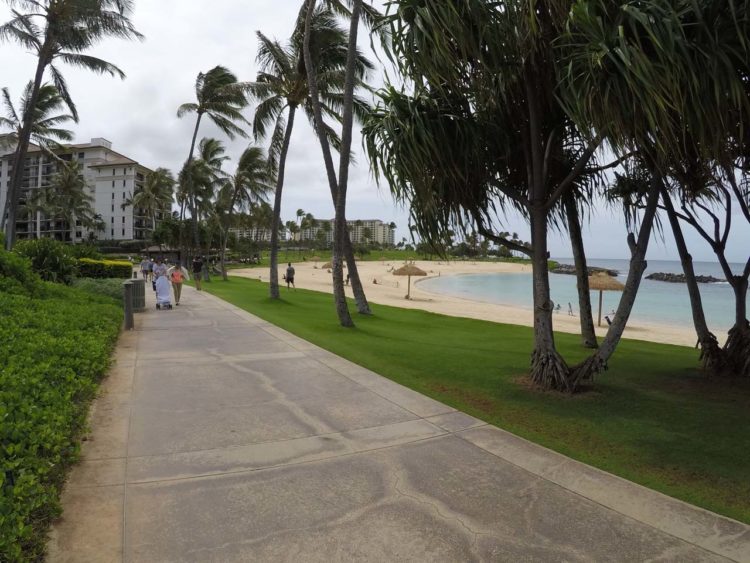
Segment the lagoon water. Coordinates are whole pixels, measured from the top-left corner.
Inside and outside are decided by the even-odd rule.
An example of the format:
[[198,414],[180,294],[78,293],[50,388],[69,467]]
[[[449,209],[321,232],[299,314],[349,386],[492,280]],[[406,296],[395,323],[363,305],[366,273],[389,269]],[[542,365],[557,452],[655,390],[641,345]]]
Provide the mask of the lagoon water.
[[[419,287],[427,291],[487,302],[532,308],[532,285],[531,274],[522,273],[510,274],[493,274],[474,274],[438,277],[421,281]],[[635,321],[657,324],[692,326],[692,318],[686,284],[655,281],[643,279],[631,317]],[[733,325],[734,297],[732,289],[726,282],[710,284],[699,284],[705,312],[710,328],[716,332],[724,332]],[[560,314],[567,314],[568,303],[572,304],[574,312],[578,313],[578,301],[575,275],[550,274],[551,294],[553,302],[561,304]],[[589,265],[620,271],[618,278],[624,284],[629,265],[628,260],[589,259]],[[649,260],[645,275],[655,272],[682,273],[681,263],[674,261]],[[711,275],[716,278],[724,279],[720,266],[711,262],[695,262],[694,266],[697,275]],[[617,308],[621,292],[604,292],[602,316]],[[598,292],[592,291],[592,305],[596,322],[598,303]],[[553,258],[564,264],[573,264],[572,258]],[[735,271],[740,274],[743,265],[733,264]]]

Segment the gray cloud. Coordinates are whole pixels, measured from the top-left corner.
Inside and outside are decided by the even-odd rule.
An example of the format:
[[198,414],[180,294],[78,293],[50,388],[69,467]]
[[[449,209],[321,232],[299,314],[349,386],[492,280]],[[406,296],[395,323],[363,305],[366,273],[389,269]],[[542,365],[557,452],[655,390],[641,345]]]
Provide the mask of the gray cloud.
[[[252,80],[257,72],[255,61],[256,30],[261,29],[266,35],[283,39],[290,34],[301,0],[136,0],[135,25],[147,38],[142,42],[105,41],[90,53],[118,64],[128,76],[125,81],[68,68],[63,70],[79,108],[82,121],[74,128],[79,141],[101,136],[113,141],[113,148],[151,167],[163,166],[177,172],[187,155],[194,122],[192,118],[176,119],[176,107],[194,99],[193,87],[196,74],[219,64],[227,66],[243,80]],[[333,210],[319,146],[306,119],[299,118],[290,150],[284,194],[283,217],[290,218],[299,207],[319,217],[332,217]],[[406,211],[395,205],[387,189],[377,187],[371,176],[358,133],[354,140],[357,162],[351,172],[347,215],[351,218],[381,218],[386,221],[395,221],[399,227],[397,238],[408,236]],[[619,214],[601,208],[592,222],[584,227],[590,256],[626,257],[625,229]],[[15,99],[33,73],[34,59],[17,45],[0,45],[1,86],[9,86]],[[213,136],[223,139],[231,156],[235,159],[247,145],[248,140],[225,140],[215,127],[205,122],[199,136]],[[564,236],[553,234],[550,243],[552,255],[570,256],[569,246]],[[671,245],[653,241],[651,258],[669,258],[677,255]],[[521,218],[508,217],[504,229],[517,232],[528,239],[528,229]],[[691,234],[696,258],[710,259],[711,252]],[[745,251],[738,242],[733,250],[734,259],[741,260]],[[9,9],[1,6],[0,21],[9,20]],[[369,51],[369,39],[364,34],[360,45]],[[382,79],[378,74],[372,81],[378,85]],[[744,240],[750,240],[750,229],[746,229]]]

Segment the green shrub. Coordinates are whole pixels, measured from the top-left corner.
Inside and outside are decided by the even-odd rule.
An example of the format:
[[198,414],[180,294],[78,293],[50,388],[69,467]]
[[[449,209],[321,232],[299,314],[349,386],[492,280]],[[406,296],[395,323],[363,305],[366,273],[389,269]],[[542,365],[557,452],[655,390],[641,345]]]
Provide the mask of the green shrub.
[[103,260],[95,260],[87,258],[82,258],[78,260],[78,275],[83,278],[114,278],[127,279],[132,276],[132,263],[125,261]]
[[78,454],[80,436],[85,424],[87,409],[99,381],[108,368],[111,351],[116,341],[122,320],[121,307],[108,298],[88,294],[74,288],[44,283],[46,288],[38,298],[0,292],[0,449],[0,560],[14,562],[43,560],[47,529],[52,519],[59,514],[59,494],[67,470]]
[[13,251],[30,259],[32,268],[43,280],[60,283],[70,283],[75,273],[75,260],[69,255],[66,244],[49,238],[18,241],[14,247]]
[[75,259],[86,258],[97,260],[103,259],[102,255],[97,248],[89,244],[76,244],[67,246],[66,249],[69,255]]
[[41,287],[41,281],[38,275],[32,270],[30,260],[17,254],[0,249],[0,292],[25,295],[34,295],[38,293]]
[[108,296],[121,302],[123,294],[123,280],[118,278],[102,278],[98,279],[92,278],[78,278],[73,282],[73,286],[91,294],[102,295]]

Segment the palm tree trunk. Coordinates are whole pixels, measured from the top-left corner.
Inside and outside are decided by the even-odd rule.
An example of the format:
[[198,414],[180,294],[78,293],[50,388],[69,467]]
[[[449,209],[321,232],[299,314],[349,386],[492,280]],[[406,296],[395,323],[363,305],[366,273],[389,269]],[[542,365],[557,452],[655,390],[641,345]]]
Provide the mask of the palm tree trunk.
[[[200,244],[198,230],[198,225],[197,210],[195,196],[193,192],[193,186],[189,185],[187,190],[186,197],[191,214],[191,226],[193,238],[193,243],[195,248],[200,249]],[[200,124],[203,114],[199,112],[196,121],[193,134],[188,158],[186,162],[188,165],[193,161],[195,147]],[[184,204],[181,212],[182,214],[184,211]],[[186,177],[189,183],[189,174]]]
[[[735,276],[731,283],[735,296],[735,325],[730,329],[724,349],[728,362],[732,367],[734,374],[739,376],[750,377],[750,325],[747,318],[747,311],[748,275]],[[750,266],[750,259],[747,264]]]
[[658,181],[655,174],[649,191],[646,205],[637,240],[631,232],[628,237],[628,242],[631,252],[630,266],[625,286],[613,322],[610,327],[605,338],[596,352],[572,370],[572,382],[575,387],[582,381],[592,380],[594,376],[607,368],[607,364],[616,349],[622,336],[634,304],[643,274],[647,266],[645,258],[654,222],[660,194]]
[[344,252],[350,280],[350,283],[359,314],[367,315],[371,315],[372,313],[367,300],[359,274],[350,237],[347,231],[344,243],[345,243]]
[[701,349],[700,359],[705,370],[713,374],[720,374],[724,372],[726,364],[723,351],[719,345],[716,337],[708,328],[705,316],[700,293],[693,266],[693,261],[686,244],[679,220],[677,216],[670,196],[662,181],[660,190],[664,207],[670,223],[683,270],[689,295],[694,325]]
[[[344,240],[346,234],[345,214],[341,204],[345,199],[341,200],[335,173],[329,145],[323,131],[323,120],[318,88],[316,72],[310,49],[311,22],[316,0],[308,0],[305,27],[303,53],[314,116],[315,127],[323,154],[330,188],[335,200],[334,242],[332,266],[334,300],[337,313],[341,326],[353,328],[354,324],[348,309],[344,287],[343,274]],[[342,155],[345,153],[342,145]]]
[[273,299],[280,299],[278,277],[278,262],[280,218],[281,206],[285,172],[285,166],[293,128],[296,110],[296,106],[290,106],[288,119],[284,138],[279,157],[279,163],[271,227],[269,287],[270,297]]
[[579,303],[579,309],[582,343],[585,348],[598,348],[593,319],[588,276],[588,270],[584,247],[578,210],[573,194],[569,192],[565,197],[564,202],[576,272]]
[[[5,238],[6,249],[10,250],[14,245],[16,237],[16,223],[21,187],[23,176],[24,163],[28,150],[31,135],[32,123],[34,116],[34,111],[27,111],[23,116],[23,123],[19,135],[13,167],[13,172],[9,184],[7,195],[7,201],[8,217],[6,225]],[[50,60],[46,57],[47,46],[46,41],[42,48],[38,59],[34,82],[31,94],[27,107],[32,108],[36,107],[39,91],[42,83],[45,70]]]

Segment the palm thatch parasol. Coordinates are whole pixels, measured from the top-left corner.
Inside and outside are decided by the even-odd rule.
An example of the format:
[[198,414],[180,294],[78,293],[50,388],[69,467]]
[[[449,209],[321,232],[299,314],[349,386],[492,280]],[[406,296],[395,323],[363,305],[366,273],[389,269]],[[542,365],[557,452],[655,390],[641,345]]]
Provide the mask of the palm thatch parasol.
[[328,269],[332,268],[332,262],[327,262],[320,267],[323,269]]
[[408,276],[408,288],[407,292],[406,299],[410,299],[410,281],[412,276],[426,276],[427,273],[411,263],[409,263],[395,270],[392,274],[399,276]]
[[318,263],[321,259],[318,255],[311,257],[311,260],[315,262],[315,265],[317,265],[317,261]]
[[596,274],[589,276],[589,286],[590,290],[599,290],[599,296],[598,326],[601,326],[601,315],[602,307],[603,291],[622,291],[626,287],[613,277],[605,273],[596,273]]

